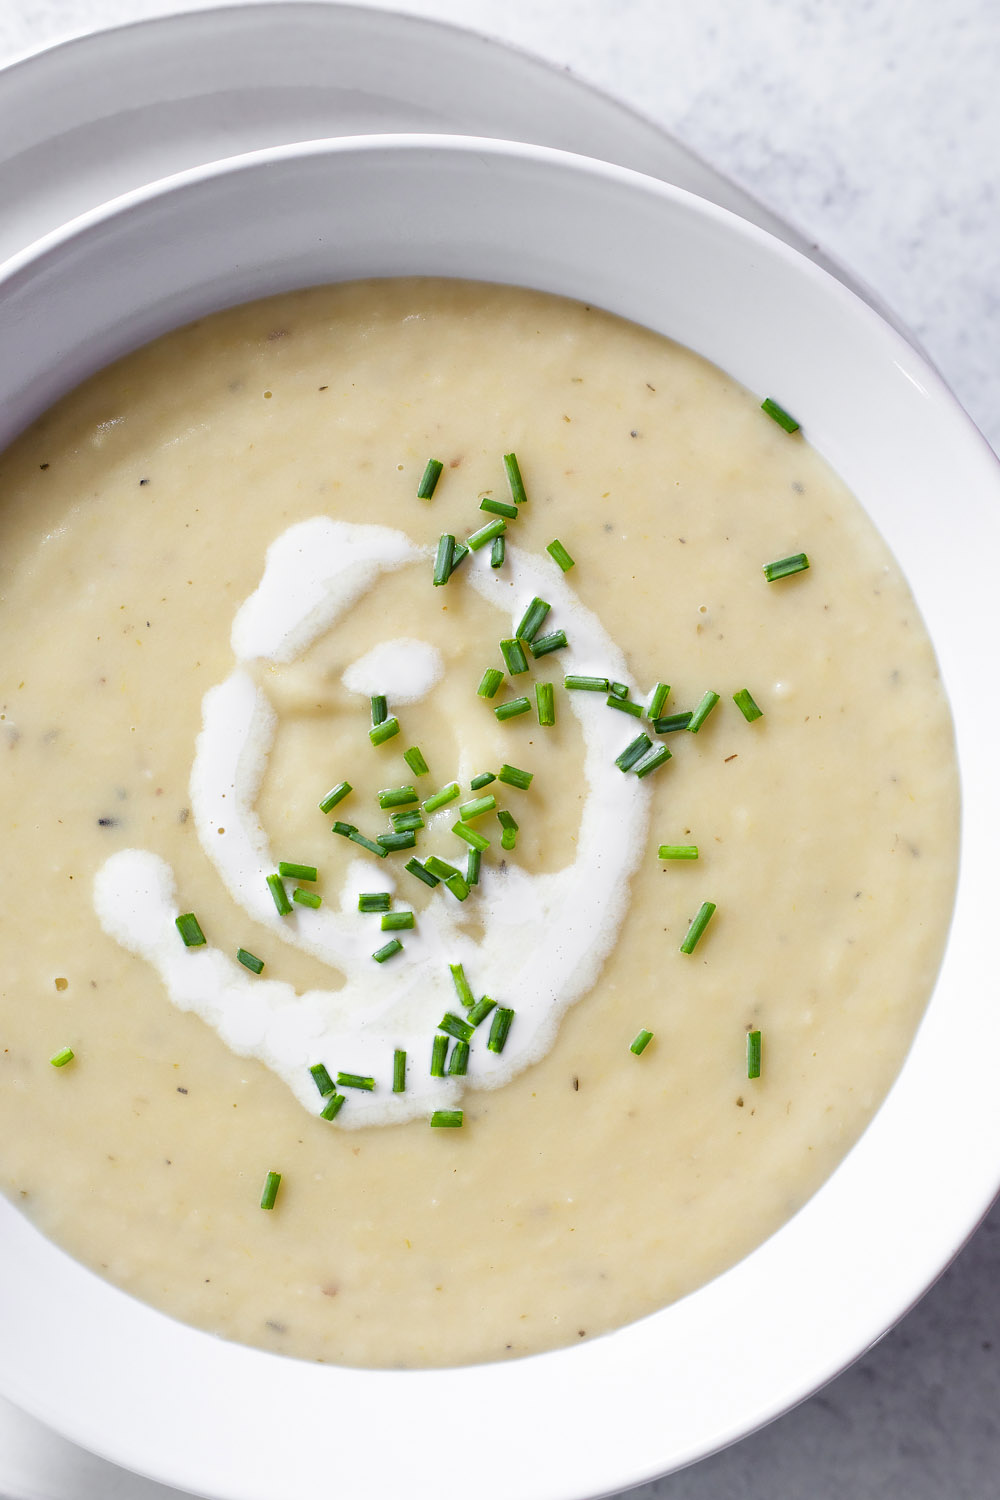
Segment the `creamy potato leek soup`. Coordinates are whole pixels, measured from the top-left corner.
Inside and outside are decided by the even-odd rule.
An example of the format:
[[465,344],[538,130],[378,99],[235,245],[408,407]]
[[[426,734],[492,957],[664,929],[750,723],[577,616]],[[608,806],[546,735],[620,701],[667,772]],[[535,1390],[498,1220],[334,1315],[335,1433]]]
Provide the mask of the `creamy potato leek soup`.
[[857,1139],[899,1068],[934,980],[950,912],[955,869],[957,790],[950,723],[933,653],[905,581],[862,510],[794,428],[795,391],[749,393],[691,353],[590,307],[513,289],[412,279],[312,289],[218,314],[162,338],[85,383],[22,436],[0,461],[4,749],[3,974],[0,1016],[0,1182],[41,1229],[127,1291],[209,1331],[311,1360],[402,1368],[491,1360],[578,1342],[658,1309],[731,1265],[794,1214]]

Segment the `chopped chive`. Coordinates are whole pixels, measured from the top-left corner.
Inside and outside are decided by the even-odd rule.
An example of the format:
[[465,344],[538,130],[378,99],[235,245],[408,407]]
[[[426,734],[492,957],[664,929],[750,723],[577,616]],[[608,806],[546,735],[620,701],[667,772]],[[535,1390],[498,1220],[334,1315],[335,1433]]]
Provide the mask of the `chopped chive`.
[[523,648],[518,640],[513,638],[500,640],[500,647],[507,671],[511,676],[518,675],[528,671],[528,663]]
[[498,705],[494,710],[497,719],[502,722],[530,711],[531,706],[528,697],[517,697]]
[[474,777],[470,782],[470,790],[479,790],[492,783],[497,779],[494,773],[488,772],[484,772]]
[[555,723],[555,711],[554,688],[552,683],[537,683],[535,688],[537,717],[541,727],[552,727]]
[[328,792],[319,805],[321,811],[328,813],[345,797],[354,789],[349,782],[343,781]]
[[536,596],[531,601],[527,607],[516,630],[516,637],[530,643],[536,635],[551,607],[549,603]]
[[446,880],[460,873],[454,867],[434,854],[425,860],[425,868],[440,881]]
[[237,961],[246,968],[258,975],[262,972],[264,965],[264,961],[258,958],[247,950],[240,948],[237,951]]
[[608,679],[594,676],[584,676],[576,674],[569,674],[564,677],[564,687],[568,690],[593,691],[607,694],[610,689],[610,683]]
[[646,710],[646,715],[649,720],[653,721],[661,717],[665,704],[670,692],[670,685],[658,681],[655,686]]
[[[430,1126],[440,1128],[461,1128],[464,1123],[464,1114],[461,1109],[455,1110],[438,1110],[433,1112],[430,1118]],[[440,1076],[444,1076],[443,1072]]]
[[528,789],[533,779],[533,773],[522,770],[505,762],[498,773],[498,780],[505,784],[510,785],[522,790]]
[[402,831],[395,831],[377,834],[376,841],[385,851],[394,852],[415,847],[416,843],[416,832],[412,829]]
[[609,695],[615,698],[623,700],[629,698],[629,688],[625,683],[613,681],[609,685]]
[[403,757],[407,765],[415,775],[424,775],[429,773],[429,768],[420,748],[416,746],[412,746],[405,751]]
[[470,1009],[468,1016],[468,1024],[475,1029],[496,1006],[496,1001],[485,995]]
[[386,858],[389,850],[377,842],[370,840],[356,829],[352,829],[346,837],[352,842],[381,858]]
[[318,909],[322,904],[322,898],[318,893],[307,891],[300,887],[294,887],[292,894],[292,900],[297,903],[312,909]]
[[358,911],[365,913],[378,913],[387,912],[391,905],[391,893],[387,892],[360,893],[358,900]]
[[455,545],[455,536],[446,533],[441,535],[438,545],[435,560],[433,575],[433,585],[439,586],[447,583],[452,567],[452,561]]
[[512,452],[502,456],[512,498],[517,505],[524,504],[527,498],[516,455]]
[[392,939],[372,954],[372,957],[377,963],[382,964],[397,953],[403,950],[403,945],[401,941],[397,939]]
[[800,553],[763,565],[763,571],[768,582],[772,582],[805,570],[809,568],[809,561],[806,553]]
[[629,699],[609,694],[606,700],[607,706],[629,714],[635,717],[641,717],[643,713],[642,705]]
[[652,740],[643,732],[627,745],[615,761],[616,766],[624,773],[630,771],[652,747]]
[[452,553],[451,564],[449,572],[449,577],[454,573],[470,553],[469,547],[465,544],[456,542]]
[[345,1101],[345,1095],[335,1092],[329,1098],[324,1108],[320,1113],[320,1118],[329,1121],[333,1120],[337,1116]]
[[458,997],[462,1004],[468,1008],[474,1005],[474,995],[464,973],[464,966],[459,963],[450,965],[449,967]]
[[373,746],[379,746],[399,733],[400,727],[398,719],[394,716],[388,718],[378,725],[372,727],[369,731],[370,740]]
[[514,1016],[513,1008],[498,1007],[495,1012],[487,1044],[488,1050],[498,1054],[503,1052]]
[[473,851],[480,853],[485,852],[490,846],[490,840],[484,835],[461,820],[453,824],[453,832],[467,843]]
[[274,1171],[268,1171],[265,1181],[260,1202],[261,1209],[270,1210],[274,1208],[276,1199],[281,1181],[281,1174]]
[[413,911],[391,911],[381,914],[381,931],[390,931],[411,929],[415,927],[415,917]]
[[693,712],[687,728],[690,733],[697,733],[719,700],[719,694],[711,690],[707,690]]
[[492,545],[490,566],[494,569],[498,569],[503,566],[505,559],[505,539],[503,535],[495,537]]
[[484,673],[477,690],[477,695],[489,699],[494,697],[504,679],[504,673],[495,668],[488,668]]
[[442,788],[422,803],[424,813],[430,814],[456,799],[460,794],[460,787],[458,781],[453,781]]
[[564,573],[575,565],[575,561],[570,555],[564,545],[556,538],[545,549]]
[[375,1079],[370,1076],[356,1074],[348,1072],[338,1072],[337,1079],[337,1088],[347,1087],[370,1092],[374,1091],[376,1086]]
[[630,1045],[630,1051],[637,1056],[641,1055],[653,1038],[653,1034],[650,1030],[642,1029],[636,1036]]
[[529,644],[533,657],[538,658],[568,645],[568,641],[564,630],[560,629],[542,637],[537,637]]
[[747,1033],[747,1079],[756,1079],[760,1077],[761,1069],[761,1030],[753,1030]]
[[800,425],[797,420],[793,417],[773,399],[768,397],[761,402],[761,409],[775,421],[789,434],[799,430]]
[[428,460],[417,490],[417,498],[430,499],[433,495],[444,466],[439,459]]
[[505,850],[513,850],[516,846],[517,835],[519,826],[511,813],[505,809],[501,809],[496,813],[503,830],[501,842],[501,847]]
[[266,882],[270,890],[275,907],[279,915],[286,915],[292,912],[292,905],[288,898],[285,887],[280,877],[276,872],[266,877]]
[[480,528],[467,538],[467,545],[470,550],[477,551],[485,545],[503,536],[506,530],[506,522],[501,516]]
[[680,951],[686,954],[692,953],[717,908],[713,902],[704,901],[692,921],[685,938],[680,947]]
[[309,1070],[321,1096],[326,1097],[335,1092],[336,1086],[325,1065],[321,1062],[311,1066]]
[[372,726],[377,726],[383,723],[388,717],[388,709],[387,700],[384,695],[371,696],[370,702],[371,706],[371,718]]
[[449,1076],[462,1076],[467,1075],[470,1051],[469,1042],[461,1040],[456,1040],[452,1047],[446,1071]]
[[695,860],[699,858],[698,845],[676,845],[664,844],[659,846],[658,857],[663,860]]
[[464,902],[470,893],[470,888],[464,877],[459,873],[457,873],[446,879],[444,883],[452,894],[460,901]]
[[278,866],[278,874],[282,877],[297,879],[309,882],[315,882],[318,878],[318,871],[316,867],[281,861]]
[[496,810],[496,797],[492,794],[488,794],[461,804],[459,809],[461,818],[464,823],[469,823],[488,812]]
[[493,499],[487,496],[480,500],[480,510],[492,514],[509,519],[515,519],[518,513],[516,505]]
[[447,1035],[439,1033],[434,1036],[431,1052],[430,1073],[432,1077],[445,1077],[445,1063],[449,1043]]
[[392,1090],[395,1094],[404,1092],[406,1087],[406,1071],[407,1055],[404,1049],[395,1049],[393,1060],[393,1077]]
[[412,874],[430,888],[434,888],[440,883],[439,878],[426,870],[419,860],[413,857],[404,866],[405,870]]
[[187,913],[178,916],[175,920],[175,924],[185,946],[190,947],[202,946],[207,942],[199,922],[194,913]]
[[392,813],[390,817],[393,832],[400,833],[421,830],[425,825],[424,819],[419,809],[411,809],[407,811]]
[[665,763],[671,756],[671,752],[666,745],[660,744],[645,755],[634,767],[637,779],[642,779]]
[[446,1012],[441,1022],[438,1023],[438,1030],[446,1033],[454,1038],[466,1041],[470,1040],[473,1034],[474,1028],[467,1020],[451,1012]]
[[474,847],[470,847],[467,858],[467,866],[465,878],[467,884],[470,888],[479,883],[481,868],[482,851]]
[[379,791],[377,795],[379,807],[384,810],[408,805],[419,801],[416,789],[411,785],[403,785],[393,788],[385,788]]
[[763,712],[756,703],[748,689],[744,688],[733,694],[733,700],[747,722],[752,722],[763,716]]
[[49,1061],[52,1066],[58,1068],[64,1067],[69,1063],[74,1060],[75,1054],[72,1048],[65,1047],[50,1057]]
[[347,838],[356,833],[357,831],[356,825],[337,820],[332,824],[331,831]]
[[687,729],[693,716],[692,712],[688,711],[657,718],[653,723],[653,728],[656,733],[663,734]]

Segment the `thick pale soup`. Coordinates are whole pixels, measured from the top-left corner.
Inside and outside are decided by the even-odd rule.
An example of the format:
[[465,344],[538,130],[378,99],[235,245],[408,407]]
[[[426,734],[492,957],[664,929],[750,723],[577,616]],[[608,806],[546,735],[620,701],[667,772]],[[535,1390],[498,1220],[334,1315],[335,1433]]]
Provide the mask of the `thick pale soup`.
[[[858,505],[805,443],[720,372],[667,341],[590,308],[516,290],[418,280],[318,288],[212,316],[132,355],[75,391],[0,458],[5,852],[0,878],[0,1185],[44,1231],[132,1294],[224,1336],[314,1360],[382,1366],[441,1365],[515,1356],[600,1334],[661,1307],[734,1263],[796,1212],[855,1141],[896,1075],[934,980],[949,918],[955,871],[957,791],[949,717],[931,648],[904,579]],[[417,495],[430,459],[443,466],[429,499]]]

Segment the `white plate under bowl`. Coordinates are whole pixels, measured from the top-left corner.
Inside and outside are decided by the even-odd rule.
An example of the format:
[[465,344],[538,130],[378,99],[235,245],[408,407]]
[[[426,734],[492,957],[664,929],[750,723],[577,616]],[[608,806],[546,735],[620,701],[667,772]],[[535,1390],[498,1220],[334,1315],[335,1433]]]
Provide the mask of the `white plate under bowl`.
[[[918,354],[836,280],[752,226],[687,194],[614,167],[524,145],[417,136],[316,143],[219,164],[97,210],[0,273],[0,442],[94,368],[168,327],[219,306],[290,287],[360,275],[443,274],[521,283],[589,300],[690,344],[753,390],[791,393],[808,436],[852,487],[898,555],[933,636],[953,708],[965,800],[957,908],[939,983],[904,1068],[867,1132],[826,1184],[784,1228],[728,1272],[673,1306],[593,1343],[520,1361],[451,1371],[354,1371],[278,1358],[200,1334],[121,1294],[44,1240],[8,1203],[0,1206],[0,1388],[56,1429],[131,1468],[224,1500],[276,1500],[323,1491],[331,1474],[347,1494],[438,1500],[442,1459],[479,1500],[576,1500],[637,1483],[705,1454],[783,1411],[852,1360],[918,1297],[980,1219],[1000,1182],[1000,1141],[993,1123],[1000,1015],[993,998],[992,894],[1000,802],[992,749],[1000,723],[996,701],[982,690],[1000,623],[992,563],[1000,548],[1000,470],[983,441]],[[941,525],[941,495],[949,495],[948,526]]]

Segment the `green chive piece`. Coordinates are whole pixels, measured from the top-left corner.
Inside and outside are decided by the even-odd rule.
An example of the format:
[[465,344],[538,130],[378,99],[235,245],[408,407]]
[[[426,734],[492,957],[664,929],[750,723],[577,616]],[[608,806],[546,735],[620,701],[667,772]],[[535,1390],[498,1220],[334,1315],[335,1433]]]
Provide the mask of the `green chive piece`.
[[315,882],[318,878],[318,871],[316,867],[281,861],[278,866],[278,873],[281,877],[297,879],[309,882]]
[[378,725],[372,727],[369,731],[370,740],[373,746],[379,746],[400,732],[400,727],[398,718],[391,716]]
[[462,821],[458,821],[453,826],[453,832],[471,846],[471,850],[481,854],[490,847],[490,840],[478,831]]
[[399,833],[418,831],[425,826],[424,819],[419,809],[411,809],[403,812],[392,813],[390,817],[393,833]]
[[328,1101],[320,1114],[320,1118],[329,1121],[333,1120],[337,1116],[345,1101],[345,1095],[335,1092],[329,1097]]
[[505,539],[502,534],[494,539],[492,546],[490,567],[494,569],[498,569],[503,566],[505,559]]
[[761,1072],[761,1030],[751,1030],[747,1035],[747,1079],[759,1079]]
[[372,954],[372,957],[377,963],[382,964],[397,953],[403,950],[403,945],[401,941],[397,939],[392,939]]
[[271,892],[275,907],[279,915],[286,915],[292,912],[292,905],[288,898],[283,882],[277,872],[266,876],[266,882]]
[[348,781],[343,781],[328,792],[319,805],[321,811],[328,813],[345,797],[354,789]]
[[654,721],[661,717],[665,704],[670,692],[670,685],[661,682],[657,682],[652,693],[646,712],[646,716],[649,720]]
[[268,1171],[265,1181],[260,1202],[261,1209],[270,1210],[274,1208],[276,1199],[281,1181],[281,1174],[274,1171]]
[[537,637],[529,644],[533,657],[538,658],[568,645],[568,641],[564,630],[559,630],[542,637]]
[[693,712],[687,728],[690,733],[697,733],[719,700],[719,694],[711,690],[707,690]]
[[456,799],[460,794],[460,787],[458,781],[453,781],[442,788],[422,803],[424,813],[430,814]]
[[358,900],[358,911],[365,913],[381,913],[389,911],[391,904],[391,894],[386,891],[384,892],[360,893]]
[[800,425],[797,420],[793,417],[773,399],[768,397],[761,402],[761,409],[771,417],[789,434],[799,430]]
[[534,773],[522,770],[505,762],[498,773],[498,780],[507,785],[513,786],[522,790],[527,790],[532,782]]
[[331,827],[331,831],[347,838],[351,838],[353,834],[357,833],[356,825],[337,820]]
[[517,639],[505,639],[500,641],[500,646],[507,671],[511,677],[528,671],[528,663],[523,648]]
[[680,947],[680,951],[686,954],[692,953],[716,910],[716,904],[706,901],[701,904],[697,914],[691,923],[686,936]]
[[[461,1128],[464,1123],[464,1114],[462,1110],[438,1110],[433,1112],[430,1118],[430,1126],[440,1128]],[[443,1071],[440,1076],[444,1076]]]
[[467,868],[465,878],[467,885],[471,888],[479,883],[481,868],[482,850],[470,846],[467,859]]
[[488,1050],[498,1054],[503,1052],[514,1016],[513,1008],[498,1007],[495,1012],[487,1044]]
[[407,765],[415,775],[424,775],[429,773],[429,768],[421,750],[416,746],[412,746],[405,751],[403,757]]
[[489,699],[494,698],[504,678],[504,673],[495,668],[489,668],[484,673],[477,690],[477,695]]
[[58,1068],[64,1067],[69,1063],[74,1060],[75,1054],[72,1048],[65,1047],[50,1057],[49,1061],[52,1066]]
[[515,519],[518,513],[516,505],[493,499],[487,496],[480,500],[480,510],[492,514],[509,519]]
[[382,858],[387,857],[388,849],[378,842],[370,840],[356,829],[352,830],[347,836],[351,842]]
[[309,1067],[310,1074],[313,1078],[321,1097],[326,1097],[335,1092],[336,1086],[325,1065],[321,1062]]
[[404,868],[432,889],[440,883],[439,879],[424,868],[420,861],[414,857],[405,864]]
[[457,994],[460,1001],[467,1009],[475,1004],[473,993],[464,973],[464,966],[460,963],[449,966]]
[[560,540],[556,539],[547,545],[546,550],[564,573],[575,565],[574,560]]
[[653,728],[656,733],[663,734],[685,729],[689,727],[693,714],[689,711],[666,716],[653,721]]
[[262,972],[264,965],[264,961],[258,958],[247,950],[240,948],[237,951],[237,961],[246,968],[258,975]]
[[470,554],[470,550],[468,546],[462,543],[456,542],[452,553],[451,564],[449,572],[449,577],[457,570],[459,566]]
[[372,1076],[359,1075],[348,1072],[338,1072],[337,1079],[337,1088],[347,1087],[370,1092],[374,1091],[376,1086],[375,1080]]
[[642,733],[638,736],[616,757],[615,764],[624,774],[630,771],[652,747],[652,742],[646,734]]
[[441,535],[438,545],[435,560],[433,575],[433,585],[439,586],[447,583],[450,576],[455,545],[455,536],[446,533]]
[[555,711],[554,688],[553,683],[537,683],[535,688],[537,717],[541,727],[553,727],[555,723]]
[[658,857],[663,860],[695,860],[699,858],[698,845],[678,845],[664,844],[659,846]]
[[430,499],[433,495],[444,466],[439,459],[428,460],[417,490],[417,498]]
[[387,698],[383,695],[371,696],[370,702],[371,706],[371,718],[372,726],[377,726],[385,722],[388,716]]
[[467,538],[467,545],[470,550],[477,551],[485,545],[503,536],[506,530],[506,521],[501,516],[480,528]]
[[671,758],[671,752],[666,745],[660,744],[644,756],[634,767],[637,779],[641,779],[657,769]]
[[318,909],[322,904],[322,898],[318,893],[307,891],[299,887],[294,887],[292,894],[292,900],[311,909]]
[[434,855],[430,855],[425,862],[425,868],[440,881],[448,880],[459,873],[454,866]]
[[485,995],[470,1009],[468,1016],[468,1024],[475,1029],[496,1006],[496,1001]]
[[806,553],[798,553],[764,565],[763,570],[766,580],[772,582],[805,570],[809,568],[809,561]]
[[377,794],[379,807],[384,810],[408,805],[419,800],[416,789],[411,785],[403,785],[398,787],[381,789]]
[[653,1033],[648,1030],[644,1029],[639,1032],[630,1045],[630,1051],[637,1056],[641,1055],[653,1038]]
[[517,835],[519,826],[513,816],[509,811],[502,809],[496,814],[503,830],[501,844],[504,850],[513,850],[516,846]]
[[465,901],[470,893],[470,888],[464,877],[459,873],[458,873],[446,879],[444,883],[452,894],[460,901]]
[[512,498],[517,505],[525,504],[527,498],[516,455],[512,452],[502,456]]
[[413,911],[392,911],[381,914],[381,931],[390,931],[411,929],[415,927],[415,917]]
[[502,722],[530,711],[531,705],[528,697],[517,697],[498,705],[494,710],[497,719]]
[[550,604],[536,596],[532,600],[527,607],[516,630],[516,636],[529,643],[534,639],[551,608]]
[[496,807],[496,797],[492,794],[488,794],[461,804],[459,809],[461,818],[464,823],[469,823],[488,812],[494,811]]
[[446,1071],[449,1076],[462,1076],[467,1075],[470,1052],[470,1047],[468,1041],[456,1040],[452,1047]]
[[747,722],[752,722],[763,716],[763,712],[756,703],[748,689],[744,688],[733,694],[733,700]]
[[609,693],[612,697],[623,700],[629,698],[629,688],[625,683],[613,681],[609,685]]
[[641,717],[643,713],[642,705],[627,698],[623,698],[616,695],[609,694],[606,700],[607,706],[629,714],[635,717]]
[[564,677],[564,687],[568,690],[593,691],[607,694],[610,689],[609,679],[592,676],[583,676],[575,674],[569,674]]
[[489,772],[485,772],[479,774],[470,781],[470,790],[479,790],[492,783],[497,779],[494,773]]
[[396,831],[378,834],[376,841],[385,851],[394,852],[415,847],[416,843],[416,832],[412,829],[404,831]]
[[405,1049],[395,1049],[393,1060],[393,1073],[392,1092],[397,1093],[405,1092],[406,1086],[406,1071],[407,1055]]
[[445,1064],[449,1043],[447,1035],[439,1033],[434,1036],[431,1052],[430,1073],[432,1077],[445,1077]]
[[175,920],[175,924],[185,946],[190,947],[202,946],[206,943],[206,939],[196,916],[192,913],[188,913],[178,916]]
[[447,1012],[438,1026],[438,1030],[444,1032],[453,1037],[465,1041],[469,1041],[473,1035],[474,1027],[463,1018],[451,1012]]

